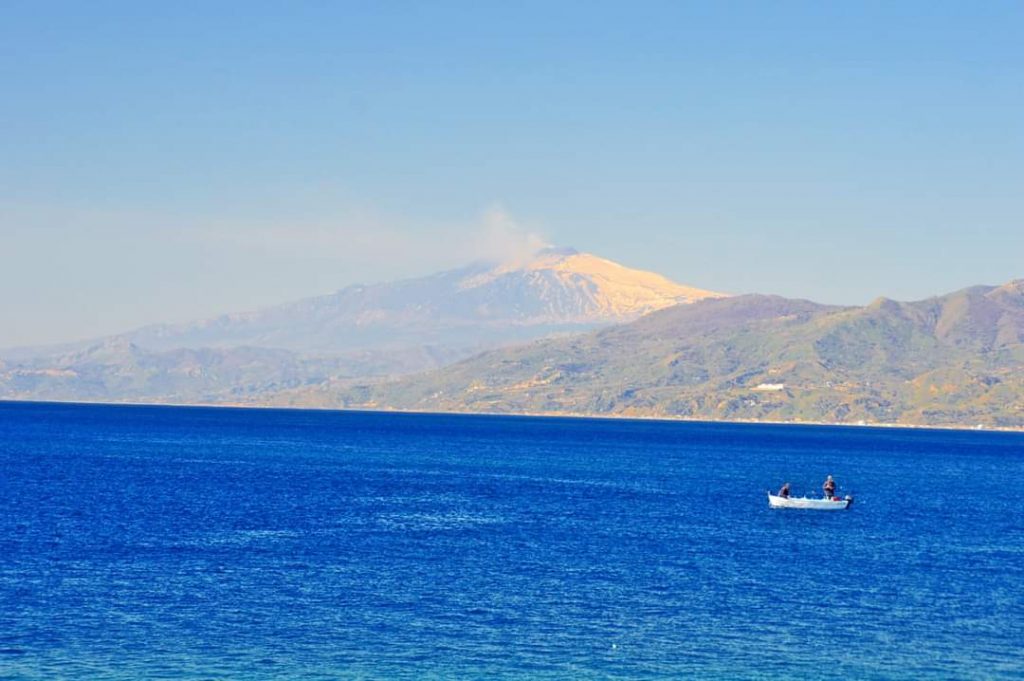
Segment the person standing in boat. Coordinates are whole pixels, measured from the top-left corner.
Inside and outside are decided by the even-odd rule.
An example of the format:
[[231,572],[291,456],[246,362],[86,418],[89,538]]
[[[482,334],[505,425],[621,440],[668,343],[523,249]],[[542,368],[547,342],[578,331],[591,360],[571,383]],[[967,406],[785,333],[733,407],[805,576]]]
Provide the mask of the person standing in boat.
[[828,475],[826,480],[823,485],[823,491],[826,498],[830,499],[835,496],[836,486],[832,476]]
[[784,498],[789,498],[790,494],[790,483],[786,482],[781,488],[778,493],[778,496]]

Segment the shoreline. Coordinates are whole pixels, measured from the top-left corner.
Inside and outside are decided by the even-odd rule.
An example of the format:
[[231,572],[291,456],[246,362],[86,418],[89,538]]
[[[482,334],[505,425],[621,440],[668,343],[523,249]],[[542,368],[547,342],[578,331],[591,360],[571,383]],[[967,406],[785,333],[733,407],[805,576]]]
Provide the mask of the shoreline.
[[235,403],[199,403],[62,400],[29,400],[0,398],[0,404],[42,404],[98,406],[165,407],[181,408],[271,410],[300,412],[305,411],[348,413],[509,417],[540,418],[565,418],[591,420],[649,421],[669,423],[693,423],[715,425],[765,425],[926,430],[965,432],[984,432],[1024,434],[1024,427],[948,425],[932,425],[864,422],[860,423],[816,421],[795,421],[744,419],[713,419],[676,416],[657,416],[546,412],[497,412],[401,409],[387,408],[355,408],[309,407]]

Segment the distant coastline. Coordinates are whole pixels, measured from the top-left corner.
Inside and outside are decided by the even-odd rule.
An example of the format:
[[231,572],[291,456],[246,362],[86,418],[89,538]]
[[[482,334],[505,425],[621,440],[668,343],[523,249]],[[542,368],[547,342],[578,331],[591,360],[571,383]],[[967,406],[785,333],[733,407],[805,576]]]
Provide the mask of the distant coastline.
[[478,411],[346,408],[235,403],[191,403],[69,400],[29,400],[0,398],[0,404],[36,404],[102,406],[158,407],[212,409],[243,409],[254,410],[330,412],[348,413],[467,416],[527,418],[631,421],[678,423],[737,425],[763,425],[924,430],[967,432],[991,432],[1024,434],[1024,426],[1018,427],[951,425],[929,425],[898,423],[865,423],[739,419],[712,419],[675,416],[656,416],[580,413],[540,412],[494,412]]
[[528,262],[469,266],[416,279],[354,288],[261,310],[179,325],[147,327],[55,352],[52,347],[0,360],[0,398],[76,402],[260,406],[454,413],[485,413],[765,423],[1023,430],[1024,422],[1024,280],[967,288],[924,300],[902,302],[880,297],[867,306],[838,306],[762,294],[724,295],[675,283],[656,273],[630,269],[603,258],[564,249],[541,249]]

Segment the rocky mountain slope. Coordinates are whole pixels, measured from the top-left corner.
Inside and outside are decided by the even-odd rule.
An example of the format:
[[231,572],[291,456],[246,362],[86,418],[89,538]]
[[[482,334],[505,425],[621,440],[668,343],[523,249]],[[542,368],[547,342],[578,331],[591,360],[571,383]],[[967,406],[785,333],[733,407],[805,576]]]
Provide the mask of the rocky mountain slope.
[[54,348],[35,348],[0,354],[0,399],[111,400],[200,402],[252,399],[273,391],[330,383],[335,386],[358,377],[393,376],[443,366],[486,349],[635,319],[651,311],[722,295],[677,284],[657,274],[630,269],[598,257],[568,249],[546,249],[524,262],[474,265],[422,278],[365,286],[350,286],[335,293],[247,313],[227,315],[188,324],[151,326],[106,339]]
[[501,340],[535,338],[553,332],[631,320],[656,309],[721,295],[676,284],[659,275],[630,269],[604,259],[567,249],[545,249],[527,262],[495,265],[478,264],[421,278],[366,286],[351,286],[334,293],[250,313],[226,315],[197,323],[146,327],[123,337],[152,351],[186,347],[227,347],[248,346],[283,349],[306,354],[327,355],[368,348],[380,349],[426,346],[465,347],[475,349]]
[[1024,427],[1024,279],[998,287],[979,286],[923,301],[904,303],[882,298],[865,307],[835,307],[771,296],[751,295],[705,301],[655,312],[635,322],[571,338],[546,340],[510,349],[489,352],[442,370],[390,383],[283,393],[275,398],[283,403],[298,401],[359,408],[682,417],[712,419],[893,423],[933,425]]

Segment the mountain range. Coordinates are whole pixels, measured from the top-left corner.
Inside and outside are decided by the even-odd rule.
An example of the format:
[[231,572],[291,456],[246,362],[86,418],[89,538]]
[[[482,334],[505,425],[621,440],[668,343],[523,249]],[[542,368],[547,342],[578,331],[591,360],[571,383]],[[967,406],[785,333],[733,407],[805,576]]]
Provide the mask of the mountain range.
[[547,249],[522,262],[478,264],[418,279],[342,289],[336,293],[253,312],[223,316],[190,324],[153,326],[87,343],[0,353],[0,399],[160,402],[503,413],[526,413],[736,420],[1024,428],[1024,279],[997,286],[978,286],[921,301],[902,303],[882,297],[865,306],[837,306],[764,295],[731,296],[677,284],[657,274],[635,270],[571,249]]
[[708,300],[653,312],[638,321],[567,338],[551,339],[485,353],[441,370],[389,382],[303,394],[301,402],[356,408],[690,418],[695,419],[888,424],[1024,428],[1024,279],[998,287],[980,286],[909,304],[881,298],[864,307],[838,307],[760,294]]
[[633,269],[571,249],[544,249],[522,262],[480,263],[426,277],[389,283],[350,286],[335,293],[250,312],[230,314],[186,324],[149,326],[111,337],[53,347],[29,348],[0,352],[0,398],[19,399],[204,402],[255,400],[278,391],[315,384],[406,374],[442,366],[491,348],[633,320],[651,311],[723,295],[675,283],[659,275]]

